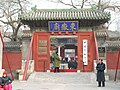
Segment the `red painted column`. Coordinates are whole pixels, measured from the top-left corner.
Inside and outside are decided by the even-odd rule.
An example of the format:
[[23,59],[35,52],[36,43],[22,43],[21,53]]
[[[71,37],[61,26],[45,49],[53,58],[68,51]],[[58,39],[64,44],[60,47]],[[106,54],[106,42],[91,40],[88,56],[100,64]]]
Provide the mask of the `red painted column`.
[[31,52],[32,52],[32,47],[34,35],[34,33],[33,33],[30,44],[28,53],[27,60],[25,66],[25,68],[23,76],[23,80],[26,80],[27,72],[29,64]]
[[[2,56],[3,48],[2,40],[0,38],[0,69],[2,69],[2,58],[3,54]],[[0,33],[1,35],[1,31]]]
[[33,41],[34,33],[33,33],[30,44],[28,54],[26,63],[24,72],[23,79],[24,80],[26,80],[27,72],[29,64],[31,52],[32,51],[32,47]]
[[119,64],[120,54],[120,50],[119,48],[118,58],[116,68],[115,76],[114,81],[116,81],[117,77],[118,68]]

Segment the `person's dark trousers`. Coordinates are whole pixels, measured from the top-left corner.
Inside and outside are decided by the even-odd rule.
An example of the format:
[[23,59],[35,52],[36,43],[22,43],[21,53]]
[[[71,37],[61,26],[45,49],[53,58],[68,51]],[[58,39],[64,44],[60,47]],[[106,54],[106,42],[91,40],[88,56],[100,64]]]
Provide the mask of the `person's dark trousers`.
[[55,67],[54,69],[54,73],[57,72],[59,72],[59,67]]
[[98,82],[98,87],[101,87],[101,82]]
[[57,67],[57,72],[61,72],[59,70],[59,67]]
[[105,87],[105,83],[106,82],[102,81],[102,87]]
[[56,66],[54,69],[54,73],[58,71],[55,70],[57,70]]
[[[105,83],[106,82],[102,81],[102,87],[105,87]],[[101,87],[101,82],[98,82],[98,87]]]

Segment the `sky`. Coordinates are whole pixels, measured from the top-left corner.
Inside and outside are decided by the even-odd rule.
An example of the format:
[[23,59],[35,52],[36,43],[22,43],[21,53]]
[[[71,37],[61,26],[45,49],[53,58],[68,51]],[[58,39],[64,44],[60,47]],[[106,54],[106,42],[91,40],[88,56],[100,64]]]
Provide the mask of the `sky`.
[[[51,9],[64,8],[70,8],[70,6],[67,6],[59,3],[58,5],[58,3],[54,3],[47,0],[30,0],[30,4],[31,3],[34,5],[32,6],[37,5],[37,8],[42,9]],[[65,2],[70,3],[69,1],[71,0],[64,0]]]
[[[31,4],[30,8],[31,7],[35,7],[33,6],[37,5],[37,8],[40,9],[59,9],[59,8],[63,9],[68,8],[72,8],[70,6],[59,3],[55,3],[51,2],[48,0],[29,0]],[[115,31],[117,28],[117,21],[115,21],[119,19],[114,20],[115,18],[116,16],[117,18],[117,14],[113,12],[111,12],[111,21],[115,20],[113,21],[115,22],[111,22],[113,23],[109,26],[109,30]],[[67,3],[72,3],[70,1],[72,0],[63,0]],[[75,0],[77,1],[79,0]],[[96,0],[96,1],[97,1],[98,0]],[[116,0],[114,0],[114,1],[115,1]]]
[[[29,0],[30,2],[31,4],[32,2],[32,6],[37,5],[37,8],[42,9],[59,9],[59,8],[63,9],[68,8],[72,8],[70,6],[59,3],[50,2],[50,0]],[[71,4],[71,0],[63,0],[65,3],[70,4]],[[78,4],[78,1],[80,0],[74,0],[74,3],[77,4]],[[88,7],[88,5],[86,3],[87,6],[85,7]],[[57,0],[53,0],[55,1]]]
[[[63,9],[68,8],[72,8],[70,6],[64,5],[60,3],[54,3],[47,0],[30,0],[31,5],[32,7],[36,5],[37,5],[37,8],[40,9],[59,9],[59,8]],[[111,11],[111,21],[113,21],[111,25],[109,26],[109,30],[115,31],[117,28],[117,23],[116,25],[117,20],[116,22],[117,19],[115,20],[114,21],[115,17],[117,17],[117,14]],[[63,0],[67,3],[70,3],[71,0]],[[77,1],[78,0],[76,0],[76,1]],[[116,1],[117,1],[118,0],[116,0]]]

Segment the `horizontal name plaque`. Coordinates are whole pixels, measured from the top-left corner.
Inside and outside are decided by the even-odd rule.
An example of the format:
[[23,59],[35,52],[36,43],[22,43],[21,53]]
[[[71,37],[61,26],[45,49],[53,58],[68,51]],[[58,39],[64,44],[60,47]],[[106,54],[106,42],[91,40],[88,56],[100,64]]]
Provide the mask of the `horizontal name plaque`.
[[78,21],[50,21],[48,22],[49,26],[49,31],[52,32],[75,32],[73,31],[77,32],[78,30]]

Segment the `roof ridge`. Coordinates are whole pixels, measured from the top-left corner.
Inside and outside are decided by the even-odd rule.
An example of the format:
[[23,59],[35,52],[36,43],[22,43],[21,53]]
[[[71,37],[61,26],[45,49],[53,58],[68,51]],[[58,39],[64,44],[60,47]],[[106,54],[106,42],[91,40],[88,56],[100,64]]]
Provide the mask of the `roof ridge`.
[[35,11],[31,11],[23,13],[24,14],[28,14],[42,12],[69,12],[74,11],[72,12],[76,11],[80,12],[81,11],[90,11],[102,13],[109,14],[109,12],[108,11],[104,11],[104,12],[101,10],[94,9],[90,8],[85,8],[81,9],[38,9]]
[[[101,19],[106,20],[106,21],[110,19],[110,14],[107,12],[102,12],[101,10],[93,9],[39,9],[39,10],[26,13],[21,14],[19,17],[19,19],[24,20],[62,20],[64,16],[64,19],[98,19],[96,20]],[[62,15],[63,15],[63,17],[58,17]],[[77,16],[74,16],[75,15]]]
[[[45,11],[43,12],[48,11],[53,11],[51,12],[56,11],[68,11],[66,12],[73,11],[91,11],[104,12],[101,10],[100,10],[89,8],[84,8],[82,9],[37,9],[36,11],[32,11],[34,12]],[[105,12],[107,12],[107,11],[103,11]],[[30,10],[30,12],[31,12],[31,11]]]

